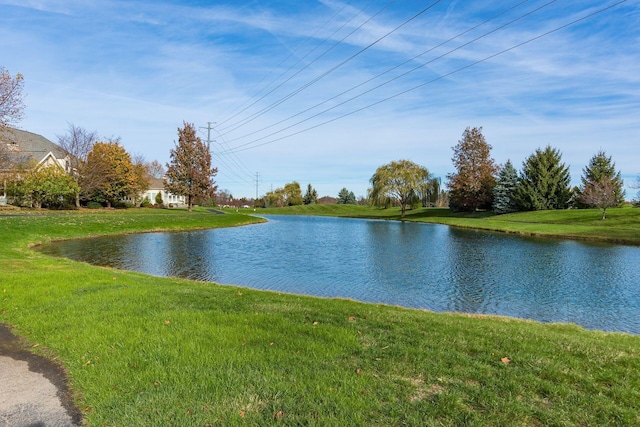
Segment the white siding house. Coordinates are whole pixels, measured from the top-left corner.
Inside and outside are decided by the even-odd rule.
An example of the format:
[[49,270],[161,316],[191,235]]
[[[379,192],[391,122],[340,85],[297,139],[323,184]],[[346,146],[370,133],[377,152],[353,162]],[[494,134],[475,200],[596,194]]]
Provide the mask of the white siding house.
[[[142,195],[142,201],[147,197],[152,205],[156,205],[156,196],[160,193],[162,197],[163,204],[168,207],[186,207],[186,198],[183,196],[177,196],[165,190],[164,185],[164,179],[151,178],[150,182],[150,186]],[[129,198],[127,201],[132,202]]]

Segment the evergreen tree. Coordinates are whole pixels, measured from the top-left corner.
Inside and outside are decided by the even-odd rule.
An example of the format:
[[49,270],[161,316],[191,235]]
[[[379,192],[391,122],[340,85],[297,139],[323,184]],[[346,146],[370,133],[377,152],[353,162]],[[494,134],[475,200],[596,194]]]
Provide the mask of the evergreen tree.
[[570,197],[570,181],[569,168],[562,163],[560,151],[547,146],[544,150],[539,149],[525,160],[516,191],[516,197],[519,209],[524,210],[539,210],[562,209],[566,208]]
[[518,185],[518,173],[509,159],[500,171],[497,179],[497,183],[494,189],[494,199],[493,208],[496,213],[501,214],[517,211],[517,204],[515,198],[515,192]]
[[[589,163],[583,170],[583,174],[581,180],[580,194],[584,195],[585,191],[589,191],[590,195],[591,203],[588,202],[584,196],[579,198],[587,207],[599,207],[605,204],[609,207],[621,206],[624,202],[624,195],[623,182],[620,172],[615,170],[615,163],[612,162],[611,156],[607,156],[605,152],[601,150],[595,155],[591,159]],[[600,198],[596,197],[594,204],[593,197],[596,193],[602,194]],[[600,191],[607,187],[610,191]],[[603,197],[608,200],[600,200]]]
[[340,204],[356,204],[357,200],[355,194],[351,191],[350,191],[345,187],[346,188],[342,188],[338,195],[338,199],[337,203]]
[[213,197],[217,188],[214,184],[213,178],[217,173],[217,169],[211,167],[211,154],[208,146],[202,142],[200,138],[196,136],[196,130],[193,124],[183,122],[184,128],[178,128],[178,141],[175,148],[170,151],[170,161],[167,165],[165,184],[165,189],[173,194],[186,196],[188,208],[191,212],[195,199]]
[[306,205],[313,204],[317,204],[318,194],[316,190],[309,183],[307,189],[303,198],[303,203]]
[[494,161],[490,156],[491,145],[487,143],[482,132],[482,128],[471,128],[467,127],[457,145],[453,147],[454,154],[452,161],[458,173],[448,175],[449,201],[450,208],[455,211],[466,211],[473,212],[477,209],[491,209],[493,200],[493,189],[496,182],[495,175],[498,169]]

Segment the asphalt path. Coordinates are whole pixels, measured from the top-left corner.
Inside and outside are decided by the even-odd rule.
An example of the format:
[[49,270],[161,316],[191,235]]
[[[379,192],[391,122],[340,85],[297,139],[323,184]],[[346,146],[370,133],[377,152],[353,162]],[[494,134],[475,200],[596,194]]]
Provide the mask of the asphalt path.
[[74,406],[72,396],[67,384],[67,379],[63,368],[47,358],[31,353],[22,340],[12,334],[8,327],[0,324],[0,427],[69,427],[80,426],[82,422],[81,412]]

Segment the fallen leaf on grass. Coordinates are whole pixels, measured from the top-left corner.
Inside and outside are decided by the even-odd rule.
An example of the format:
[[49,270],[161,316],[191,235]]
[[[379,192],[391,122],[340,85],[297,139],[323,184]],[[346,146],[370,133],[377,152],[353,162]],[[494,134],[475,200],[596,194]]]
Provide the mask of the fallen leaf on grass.
[[359,367],[357,370],[356,368],[356,372],[359,376],[362,372],[362,371]]
[[313,326],[315,326],[319,324],[319,322],[315,321],[313,322]]
[[350,316],[349,319],[349,321],[354,322],[356,321],[356,317],[354,316]]
[[284,416],[284,412],[282,411],[278,411],[274,413],[274,415],[275,419],[279,419],[283,417]]
[[246,414],[245,411],[241,411],[240,413],[240,417],[243,418],[244,418]]
[[168,324],[169,326],[171,322],[169,320],[165,320],[164,323],[164,324],[168,326]]
[[507,365],[512,361],[509,358],[505,357],[504,356],[501,360],[503,364]]

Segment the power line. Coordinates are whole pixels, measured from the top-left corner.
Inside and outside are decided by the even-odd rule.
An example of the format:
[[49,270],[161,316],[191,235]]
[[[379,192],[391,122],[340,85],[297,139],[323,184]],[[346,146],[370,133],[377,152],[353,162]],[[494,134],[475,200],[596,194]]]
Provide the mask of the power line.
[[[256,134],[281,124],[336,99],[385,75],[409,63],[414,61],[432,51],[468,33],[493,20],[528,2],[530,0],[523,0],[523,1],[478,24],[439,44],[367,80],[351,88],[287,118],[265,127],[239,137],[234,138],[227,142],[237,141]],[[425,66],[467,45],[472,43],[533,13],[540,9],[539,8],[512,21],[452,50],[426,63],[424,63],[404,73],[354,97],[346,101],[348,102],[383,86]],[[292,125],[295,126],[316,117],[319,114],[315,114],[307,119]],[[322,114],[344,104],[344,102],[320,113]],[[275,134],[271,134],[259,139],[246,144],[249,144],[259,141]],[[279,130],[276,134],[290,128],[292,126]],[[540,8],[545,7],[557,0],[553,0]]]
[[[284,128],[236,147],[237,148],[253,144],[299,125],[328,112],[344,105],[352,101],[376,90],[413,72],[450,54],[463,48],[520,20],[537,12],[558,0],[552,0],[547,3],[540,6],[512,20],[461,45],[449,51],[395,77],[341,102]],[[331,99],[339,97],[339,95]]]
[[[223,156],[229,157],[231,159],[235,161],[237,155],[233,153],[217,154],[216,157],[223,165],[227,167],[229,171],[242,181],[246,183],[251,182],[244,177],[237,173],[236,168],[232,167],[228,164]],[[214,126],[215,122],[207,122],[207,127],[200,127],[200,129],[207,129],[207,139],[206,141],[209,152],[211,153],[211,143],[217,140],[211,140],[211,130],[215,130]],[[247,170],[241,163],[238,158],[236,165],[243,167]],[[226,174],[224,171],[218,170],[218,173]]]
[[269,144],[294,136],[336,121],[406,94],[413,91],[434,83],[445,78],[490,60],[505,53],[509,52],[530,43],[566,28],[625,3],[628,0],[621,0],[613,4],[597,10],[582,17],[548,31],[508,48],[478,60],[428,81],[398,93],[339,116],[290,134],[259,144],[246,146],[251,143],[240,145],[234,148],[232,152],[239,152]]
[[237,129],[241,126],[246,124],[254,120],[258,117],[287,101],[296,95],[319,81],[355,58],[406,25],[425,13],[440,2],[442,0],[437,0],[420,11],[384,35],[333,67],[323,73],[311,81],[297,89],[293,92],[251,116],[241,124],[232,129],[227,130],[224,132],[228,133]]
[[[353,0],[351,0],[344,4],[343,7],[330,18],[310,36],[309,36],[294,49],[290,51],[289,55],[284,59],[264,77],[249,90],[249,92],[266,80],[273,72],[285,63],[304,46],[307,42],[311,40],[325,27],[334,20],[350,5]],[[271,93],[271,91],[249,105],[245,105],[252,101],[250,99],[235,109],[221,120],[221,125],[234,118],[258,102]],[[320,46],[326,39],[321,41],[311,50],[286,70],[284,71],[258,92],[257,96],[262,92],[266,90],[279,79],[304,60]],[[363,12],[360,10],[351,20],[347,21],[337,30],[328,37],[330,38]],[[236,112],[239,108],[243,108],[241,110]],[[374,0],[372,0],[369,4],[373,3]],[[310,64],[307,67],[312,64],[315,60]],[[284,85],[288,80],[283,83]]]
[[[397,0],[392,0],[381,9],[358,26],[343,38],[336,42],[313,60],[297,72],[281,83],[273,89],[239,113],[233,116],[234,117],[241,113],[278,89],[312,65],[328,53],[361,28],[380,14]],[[251,121],[257,117],[256,115],[262,113],[262,110],[254,114],[255,117],[249,116],[249,118],[241,120],[228,126],[230,127],[235,126],[247,120]],[[330,37],[338,32],[348,24],[346,23],[333,33]],[[350,22],[362,13],[362,9],[356,16],[349,21]],[[224,129],[222,130],[227,133],[236,129],[237,127],[228,131]],[[373,3],[373,0],[369,3],[369,4]]]

